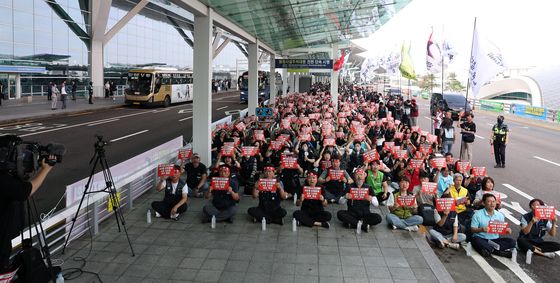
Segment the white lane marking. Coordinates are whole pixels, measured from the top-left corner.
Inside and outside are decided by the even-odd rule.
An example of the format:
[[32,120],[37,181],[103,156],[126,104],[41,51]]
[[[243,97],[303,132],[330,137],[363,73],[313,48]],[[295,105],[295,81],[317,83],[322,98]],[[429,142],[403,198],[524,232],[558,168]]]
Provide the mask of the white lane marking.
[[485,138],[479,135],[475,134],[476,137],[484,140]]
[[495,256],[497,257],[492,256],[499,261],[507,267],[512,271],[513,271],[516,276],[523,282],[528,283],[534,283],[535,281],[528,276],[526,272],[522,270],[518,263],[513,263],[512,260],[501,257]]
[[178,111],[178,114],[189,113],[193,112],[193,110],[191,109],[182,109]]
[[189,117],[187,117],[179,120],[179,121],[183,121],[188,120],[194,118],[191,116]]
[[158,113],[168,111],[171,109],[169,108],[165,108],[167,109],[157,110],[152,110],[152,113]]
[[493,126],[495,125],[491,123],[487,123],[487,125],[492,126]]
[[216,111],[217,111],[228,108],[230,106],[222,106],[224,107],[217,108]]
[[144,114],[153,113],[150,111],[144,111],[146,112],[142,112],[124,115],[111,118],[109,118],[102,120],[91,121],[74,125],[70,125],[70,126],[56,128],[43,131],[20,135],[20,137],[24,137],[34,135],[50,132],[66,129],[73,128],[101,121],[113,119],[118,119],[123,118],[140,115]]
[[102,124],[107,123],[113,122],[115,121],[119,121],[119,119],[111,119],[107,120],[94,123],[89,124],[86,126],[93,126]]
[[516,225],[520,225],[520,221],[513,216],[511,212],[507,209],[505,208],[501,208],[500,211],[508,219],[513,223]]
[[511,204],[509,204],[506,202],[502,201],[501,204],[501,206],[506,207],[512,209],[517,212],[523,215],[524,214],[528,213],[527,212],[518,202],[511,202]]
[[490,278],[492,282],[499,283],[506,283],[506,282],[490,264],[485,260],[473,249],[472,256],[471,256],[473,259],[481,268]]
[[532,156],[535,158],[549,163],[560,167],[560,164],[549,160],[543,158],[538,156]]
[[118,138],[111,140],[110,141],[110,142],[114,142],[124,139],[137,135],[150,131],[148,130],[144,130],[142,131],[141,131],[131,134]]
[[[524,197],[529,200],[535,199],[533,197],[516,188],[509,184],[503,184],[504,186],[513,191]],[[557,209],[556,211],[556,215],[559,216],[560,216],[560,213]]]
[[423,117],[428,120],[432,120],[432,119],[426,116]]

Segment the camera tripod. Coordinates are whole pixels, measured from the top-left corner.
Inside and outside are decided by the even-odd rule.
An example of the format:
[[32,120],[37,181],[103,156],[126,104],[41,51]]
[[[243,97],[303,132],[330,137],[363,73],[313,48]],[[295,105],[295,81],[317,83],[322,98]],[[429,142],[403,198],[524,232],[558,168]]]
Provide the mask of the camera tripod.
[[[101,192],[109,193],[108,202],[112,207],[116,220],[118,231],[121,232],[121,224],[125,234],[133,257],[135,255],[127,230],[123,213],[120,208],[120,203],[119,198],[106,158],[104,146],[109,144],[108,142],[104,141],[102,136],[97,136],[97,140],[94,145],[95,151],[89,163],[89,164],[93,164],[92,169],[85,187],[84,191],[74,218],[72,220],[72,224],[66,239],[62,252],[64,254],[73,230],[77,218],[86,195]],[[101,166],[106,188],[94,191],[88,191],[94,176],[96,167],[99,163]]]

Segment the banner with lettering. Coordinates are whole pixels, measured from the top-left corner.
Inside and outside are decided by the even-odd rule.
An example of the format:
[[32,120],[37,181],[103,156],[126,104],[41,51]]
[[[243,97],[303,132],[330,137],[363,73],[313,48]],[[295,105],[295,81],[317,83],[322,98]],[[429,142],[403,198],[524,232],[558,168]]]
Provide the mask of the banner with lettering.
[[422,159],[411,159],[410,162],[411,167],[416,170],[416,169],[420,169],[424,166],[423,165],[424,160]]
[[280,141],[271,141],[270,144],[270,148],[273,150],[280,150],[282,147],[284,143]]
[[490,234],[501,234],[499,235],[507,234],[507,228],[509,227],[509,223],[507,222],[503,222],[495,220],[492,220],[488,222],[488,229],[487,233]]
[[534,213],[535,217],[540,219],[543,220],[553,220],[555,217],[555,207],[553,206],[537,206],[536,208],[535,206]]
[[315,200],[319,200],[321,195],[321,187],[316,187],[304,186],[303,189],[303,195],[304,199]]
[[328,178],[329,176],[330,180],[335,180],[333,181],[342,180],[344,177],[344,171],[342,170],[329,169],[328,174]]
[[460,173],[464,174],[469,172],[471,164],[467,161],[460,161],[456,163],[456,170]]
[[439,168],[446,167],[447,163],[445,158],[441,157],[442,158],[432,158],[430,161],[430,165],[431,167],[436,169]]
[[415,206],[416,197],[413,195],[404,195],[402,196],[398,196],[397,199],[397,204],[400,206],[412,207]]
[[259,179],[259,181],[258,190],[262,192],[276,192],[276,188],[277,180],[275,179]]
[[455,199],[451,198],[437,198],[436,201],[436,210],[440,212],[444,211],[445,210],[455,211],[456,209]]
[[245,130],[246,126],[244,122],[239,122],[241,123],[236,124],[235,128],[239,131],[242,132]]
[[372,161],[379,160],[379,155],[375,149],[368,151],[363,154],[364,161],[368,163],[371,163]]
[[401,149],[397,149],[393,151],[393,156],[397,159],[406,159],[408,156],[407,150]]
[[419,150],[423,153],[427,154],[431,154],[433,151],[433,149],[431,145],[423,144],[421,144]]
[[258,154],[259,148],[255,146],[244,146],[241,148],[241,152],[242,156],[254,156]]
[[191,158],[192,156],[193,151],[192,148],[182,148],[178,150],[178,159],[181,160],[186,160]]
[[366,197],[369,193],[369,189],[367,188],[351,188],[350,191],[351,199],[354,200],[365,200]]
[[286,157],[281,160],[281,165],[282,163],[283,168],[288,169],[297,169],[298,167],[298,165],[297,158],[293,157]]
[[234,154],[234,147],[232,146],[227,145],[223,145],[221,148],[220,152],[222,156],[233,156]]
[[159,164],[157,168],[157,173],[158,177],[170,177],[175,175],[174,165],[172,164]]
[[421,186],[422,193],[426,194],[433,195],[437,193],[437,183],[433,182],[422,182],[422,188]]
[[264,135],[264,131],[262,130],[255,130],[253,135],[255,140],[258,141],[264,141],[265,139]]
[[229,178],[215,177],[213,177],[211,182],[211,186],[213,190],[228,190],[229,188]]
[[394,142],[384,142],[383,148],[390,151],[394,145]]
[[487,176],[486,167],[482,167],[478,166],[479,167],[472,167],[472,175],[475,177],[483,177]]
[[529,118],[541,120],[546,121],[546,118],[547,108],[537,107],[528,106],[521,104],[512,104],[510,112],[511,112],[516,115]]

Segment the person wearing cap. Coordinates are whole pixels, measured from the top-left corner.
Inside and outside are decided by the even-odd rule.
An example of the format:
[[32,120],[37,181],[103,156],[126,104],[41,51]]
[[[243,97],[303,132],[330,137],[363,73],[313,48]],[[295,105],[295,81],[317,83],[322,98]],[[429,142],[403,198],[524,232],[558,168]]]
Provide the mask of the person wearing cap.
[[[326,198],[328,202],[333,203],[337,202],[340,204],[344,204],[345,185],[354,183],[347,171],[340,168],[341,160],[336,156],[331,158],[332,167],[324,171],[319,178],[319,184],[323,184],[325,186],[324,189],[325,198]],[[332,180],[331,175],[333,171],[342,171],[342,178],[338,180]]]
[[411,206],[400,204],[398,200],[400,196],[405,196],[412,195],[412,193],[409,193],[408,189],[410,181],[406,176],[402,176],[399,182],[399,191],[396,192],[390,195],[387,201],[387,205],[390,212],[387,216],[387,221],[392,229],[401,229],[411,231],[418,231],[418,225],[423,224],[423,218],[417,214],[417,204],[415,199]]
[[[286,199],[287,195],[283,188],[282,182],[277,180],[275,184],[275,190],[271,191],[259,190],[261,184],[262,178],[254,186],[252,194],[253,198],[258,198],[259,202],[258,206],[248,208],[248,214],[253,217],[253,222],[257,222],[265,218],[267,223],[274,223],[282,225],[284,224],[284,218],[287,214],[286,210],[282,208],[280,204],[282,200]],[[275,168],[269,165],[264,167],[264,179],[276,179],[275,174]]]
[[[377,207],[379,204],[373,189],[369,185],[365,183],[366,175],[365,171],[361,168],[357,168],[354,174],[355,182],[352,187],[345,190],[346,194],[345,196],[347,200],[347,210],[339,210],[337,214],[338,219],[348,228],[356,228],[359,221],[363,222],[361,229],[366,232],[369,232],[370,227],[381,223],[382,217],[378,214],[370,211],[370,205]],[[368,190],[368,192],[363,200],[361,199],[353,199],[351,191],[354,187],[360,189],[364,188]]]
[[505,168],[505,150],[509,140],[509,131],[508,127],[504,122],[504,117],[505,116],[501,115],[497,117],[497,123],[492,127],[492,131],[490,141],[492,147],[493,145],[493,151],[495,158],[496,164],[493,168]]
[[557,218],[556,214],[552,220],[540,219],[536,217],[534,211],[537,206],[544,206],[544,202],[539,199],[534,199],[529,202],[530,211],[521,217],[520,222],[521,229],[517,240],[517,244],[521,252],[526,252],[529,250],[535,254],[541,256],[552,258],[556,257],[556,252],[560,250],[560,243],[553,241],[546,241],[542,238],[547,234],[553,238],[557,232]]
[[[288,193],[288,198],[292,198],[293,195],[301,190],[301,186],[300,177],[304,172],[299,163],[298,163],[296,168],[285,168],[281,162],[280,167],[280,171],[279,175],[281,182],[282,180],[284,190]],[[284,152],[285,156],[296,157],[290,151],[286,150]]]
[[454,198],[457,204],[456,207],[456,212],[459,218],[459,222],[463,225],[467,225],[467,223],[471,216],[471,212],[467,208],[471,203],[469,196],[468,190],[462,186],[463,175],[459,173],[455,173],[453,176],[453,184],[449,186],[447,190],[442,194],[442,197],[449,197]]
[[198,154],[194,153],[191,158],[191,162],[184,165],[184,170],[187,177],[186,182],[189,188],[189,196],[194,197],[202,197],[204,192],[208,191],[209,186],[207,182],[208,171],[206,166],[201,162]]
[[211,204],[208,204],[203,207],[203,223],[207,223],[211,221],[212,216],[215,216],[217,222],[224,221],[231,223],[233,222],[233,218],[237,211],[237,203],[240,198],[238,192],[239,188],[237,182],[232,181],[230,177],[230,170],[228,166],[219,166],[219,177],[229,179],[229,186],[227,190],[215,190],[211,187],[206,194],[206,198],[209,198],[212,194],[212,200]]
[[177,220],[178,215],[187,211],[187,205],[189,188],[184,181],[180,179],[181,171],[181,165],[174,165],[173,173],[170,177],[161,176],[156,186],[156,191],[160,193],[163,189],[165,193],[163,201],[154,201],[151,205],[155,212],[155,217],[162,217],[168,219],[173,219]]
[[[322,193],[319,200],[305,199],[304,195],[305,194],[301,193],[296,205],[301,207],[301,209],[294,211],[293,216],[299,224],[309,227],[318,226],[326,228],[330,228],[330,225],[328,221],[330,221],[332,217],[331,213],[324,209],[328,204],[328,203],[324,196],[324,189],[321,189]],[[317,187],[317,183],[318,177],[316,171],[309,171],[306,180],[306,186]]]

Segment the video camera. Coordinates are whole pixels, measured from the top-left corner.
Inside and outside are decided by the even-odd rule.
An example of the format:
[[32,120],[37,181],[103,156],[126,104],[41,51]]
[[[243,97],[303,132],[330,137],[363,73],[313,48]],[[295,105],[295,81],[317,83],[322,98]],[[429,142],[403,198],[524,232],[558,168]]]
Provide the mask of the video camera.
[[[49,165],[53,166],[57,163],[62,162],[62,158],[66,151],[65,147],[61,144],[51,143],[46,145],[42,145],[37,142],[32,142],[24,141],[19,137],[15,135],[7,135],[5,136],[0,136],[0,171],[6,171],[14,174],[21,179],[28,179],[30,174],[39,169],[42,160],[46,160]],[[47,159],[50,155],[54,155],[56,159],[52,160]]]

